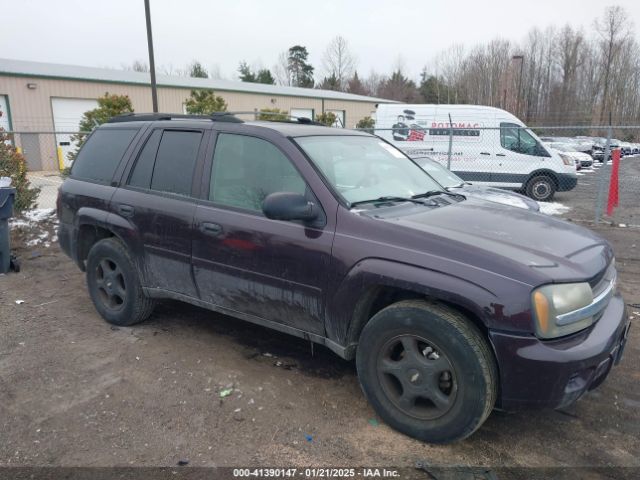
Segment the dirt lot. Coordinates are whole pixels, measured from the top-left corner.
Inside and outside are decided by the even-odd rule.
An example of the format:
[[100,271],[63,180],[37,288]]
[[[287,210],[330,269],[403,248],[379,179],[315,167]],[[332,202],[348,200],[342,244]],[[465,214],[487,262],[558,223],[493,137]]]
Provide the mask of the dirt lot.
[[[633,328],[623,362],[602,386],[565,411],[524,412],[512,414],[493,413],[485,424],[471,439],[449,446],[430,446],[406,437],[379,423],[360,391],[353,363],[345,362],[317,345],[313,356],[308,343],[205,310],[173,302],[163,303],[149,321],[133,328],[112,328],[98,317],[88,297],[82,273],[62,254],[50,236],[32,241],[53,223],[44,221],[36,232],[15,229],[23,270],[0,278],[0,465],[112,466],[143,465],[172,465],[187,459],[190,466],[253,465],[376,465],[412,466],[419,460],[441,465],[586,466],[640,466],[640,328]],[[640,229],[599,226],[596,230],[612,242],[617,253],[621,288],[628,304],[640,304]],[[587,174],[576,191],[558,195],[558,201],[572,208],[565,216],[579,222],[590,220],[595,184]],[[638,175],[640,160],[623,164],[627,176]],[[640,307],[629,307],[629,314],[640,319]],[[630,209],[624,219],[632,225],[635,214]],[[636,201],[622,193],[621,203]],[[227,388],[233,391],[222,399],[221,395]]]

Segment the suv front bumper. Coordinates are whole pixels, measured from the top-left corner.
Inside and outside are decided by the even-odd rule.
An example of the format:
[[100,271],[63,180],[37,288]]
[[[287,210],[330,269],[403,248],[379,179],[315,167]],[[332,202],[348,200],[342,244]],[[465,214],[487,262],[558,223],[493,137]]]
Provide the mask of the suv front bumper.
[[542,341],[532,335],[525,336],[493,331],[489,333],[497,358],[501,381],[500,396],[497,407],[507,410],[516,409],[520,407],[540,407],[561,408],[574,402],[586,392],[599,386],[604,380],[613,366],[620,362],[630,326],[624,302],[620,295],[614,295],[600,318],[589,330],[556,340]]

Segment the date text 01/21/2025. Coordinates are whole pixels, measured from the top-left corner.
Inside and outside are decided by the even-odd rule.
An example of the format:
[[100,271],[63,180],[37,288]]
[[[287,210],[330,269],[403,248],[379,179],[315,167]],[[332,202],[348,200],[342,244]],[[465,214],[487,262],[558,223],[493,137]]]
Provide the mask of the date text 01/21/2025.
[[293,468],[264,468],[242,469],[233,469],[233,476],[236,477],[292,478],[293,477],[318,478],[353,478],[357,477],[370,478],[380,477],[389,478],[399,477],[399,472],[393,469],[379,468],[316,468],[303,469]]

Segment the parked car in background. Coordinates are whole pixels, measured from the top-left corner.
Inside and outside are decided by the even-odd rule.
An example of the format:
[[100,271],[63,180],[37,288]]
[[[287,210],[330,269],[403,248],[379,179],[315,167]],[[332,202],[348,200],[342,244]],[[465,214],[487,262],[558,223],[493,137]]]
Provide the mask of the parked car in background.
[[466,196],[478,197],[484,200],[534,211],[539,211],[540,207],[537,201],[530,198],[512,191],[492,187],[477,185],[465,181],[449,170],[434,159],[429,157],[416,157],[412,159],[442,186],[452,193],[460,193]]
[[495,406],[508,411],[526,406],[562,408],[602,383],[622,357],[630,322],[623,299],[617,291],[614,254],[610,243],[585,228],[545,215],[447,191],[396,147],[368,133],[293,122],[245,122],[225,113],[209,116],[134,114],[117,117],[95,129],[86,140],[58,192],[59,245],[86,274],[88,292],[98,313],[111,324],[129,326],[149,318],[157,301],[169,297],[324,345],[355,364],[362,390],[377,414],[393,428],[427,442],[444,443],[468,437],[482,425]]
[[581,152],[589,154],[591,153],[593,146],[593,141],[587,138],[569,137],[541,137],[541,140],[548,144],[564,144],[572,147],[572,151]]
[[589,154],[575,150],[573,144],[557,143],[548,143],[547,145],[551,148],[558,152],[561,157],[566,157],[570,158],[574,160],[578,169],[583,168],[590,168],[593,164],[593,158]]
[[627,142],[620,142],[620,147],[622,156],[628,156],[632,154],[632,150],[633,148],[631,144]]
[[[602,137],[595,139],[592,154],[592,158],[596,161],[603,163],[604,159],[607,142],[607,138]],[[609,143],[609,147],[610,151],[607,160],[611,160],[611,151],[620,147],[621,142],[616,139],[611,139]]]
[[516,117],[506,111],[492,107],[468,105],[390,104],[379,104],[376,113],[376,134],[390,142],[411,157],[429,156],[446,165],[448,157],[449,137],[451,132],[453,139],[450,169],[463,179],[477,184],[524,191],[526,195],[537,201],[549,201],[557,191],[569,191],[576,187],[577,179],[574,160],[563,159],[555,152],[549,151],[535,133]]

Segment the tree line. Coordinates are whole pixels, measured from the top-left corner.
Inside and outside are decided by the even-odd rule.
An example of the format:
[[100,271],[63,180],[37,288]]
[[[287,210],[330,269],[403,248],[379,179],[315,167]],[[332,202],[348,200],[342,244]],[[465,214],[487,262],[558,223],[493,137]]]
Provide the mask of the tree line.
[[[388,75],[372,71],[365,77],[357,71],[357,59],[344,36],[334,37],[323,53],[320,70],[311,64],[307,47],[297,44],[280,54],[277,63],[270,69],[259,65],[253,66],[244,61],[239,62],[238,77],[240,81],[334,90],[395,100],[406,103],[475,104],[499,107],[508,110],[530,125],[607,125],[611,114],[612,124],[640,124],[640,47],[633,33],[633,24],[627,12],[620,6],[606,7],[590,28],[560,27],[532,28],[520,43],[500,38],[469,48],[455,44],[427,60],[418,79],[411,78],[402,66],[395,67]],[[195,77],[219,77],[219,72],[208,72],[199,61],[193,61],[186,69],[164,72]],[[141,71],[148,70],[145,63],[137,62],[130,68]]]

